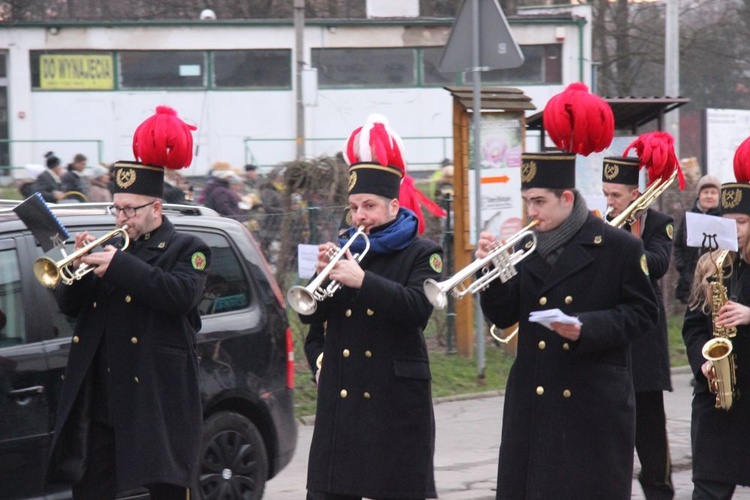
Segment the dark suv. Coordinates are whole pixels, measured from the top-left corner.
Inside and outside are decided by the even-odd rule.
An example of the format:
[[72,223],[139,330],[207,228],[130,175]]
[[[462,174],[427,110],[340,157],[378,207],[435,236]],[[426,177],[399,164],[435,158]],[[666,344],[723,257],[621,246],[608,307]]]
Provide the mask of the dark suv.
[[[297,432],[293,403],[293,350],[284,299],[256,243],[243,225],[203,208],[165,205],[165,214],[179,230],[197,235],[211,247],[212,257],[205,293],[199,307],[204,325],[198,335],[201,364],[200,384],[204,419],[197,497],[223,499],[260,499],[266,482],[290,462],[296,445]],[[70,498],[67,485],[44,485],[48,451],[75,319],[63,315],[58,309],[53,293],[37,282],[32,271],[33,262],[43,251],[7,202],[0,210],[0,392],[0,498]],[[114,219],[101,204],[59,205],[52,209],[72,235],[85,229],[98,237],[115,229]],[[47,254],[58,261],[63,255],[58,249]],[[138,496],[140,492],[130,492],[125,496]]]

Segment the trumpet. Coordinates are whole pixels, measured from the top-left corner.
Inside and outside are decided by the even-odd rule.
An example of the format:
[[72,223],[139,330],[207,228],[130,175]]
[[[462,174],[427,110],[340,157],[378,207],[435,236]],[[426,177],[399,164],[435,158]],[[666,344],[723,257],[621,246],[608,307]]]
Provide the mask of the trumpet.
[[[679,170],[676,168],[667,180],[657,179],[645,190],[643,194],[632,203],[621,213],[609,222],[610,225],[616,227],[622,227],[626,224],[632,224],[640,214],[647,210],[652,203],[673,183],[676,178]],[[611,210],[611,208],[606,211],[608,215]]]
[[[536,235],[531,229],[539,222],[535,219],[503,244],[498,243],[491,248],[487,256],[476,260],[455,274],[452,278],[439,282],[428,278],[423,285],[426,296],[433,306],[439,309],[446,308],[448,292],[456,298],[460,299],[469,294],[474,294],[484,289],[493,281],[498,278],[504,283],[517,274],[515,265],[532,253],[536,247]],[[512,253],[508,253],[514,246],[525,238],[531,236],[531,245],[526,248],[517,250]],[[470,284],[464,286],[464,282],[480,270],[484,272],[482,276]],[[490,264],[494,264],[494,268],[488,269]]]
[[370,247],[369,239],[365,233],[365,226],[360,226],[356,232],[351,236],[349,240],[332,255],[329,262],[316,278],[305,287],[300,285],[290,288],[287,295],[290,305],[297,313],[307,315],[313,314],[317,308],[317,303],[331,297],[342,285],[336,281],[331,281],[325,288],[321,285],[328,277],[332,269],[345,255],[350,246],[359,238],[364,238],[365,244],[365,248],[362,253],[355,254],[353,257],[359,263],[368,252]]
[[73,269],[73,263],[81,257],[91,252],[97,247],[110,240],[120,234],[124,242],[120,250],[125,250],[129,244],[129,237],[127,233],[127,224],[123,226],[112,231],[93,241],[71,254],[58,261],[54,261],[52,258],[45,256],[38,258],[33,265],[33,271],[35,276],[40,283],[47,288],[53,289],[61,282],[66,285],[71,285],[74,281],[79,280],[88,273],[94,270],[95,266],[90,266],[82,263],[77,269]]

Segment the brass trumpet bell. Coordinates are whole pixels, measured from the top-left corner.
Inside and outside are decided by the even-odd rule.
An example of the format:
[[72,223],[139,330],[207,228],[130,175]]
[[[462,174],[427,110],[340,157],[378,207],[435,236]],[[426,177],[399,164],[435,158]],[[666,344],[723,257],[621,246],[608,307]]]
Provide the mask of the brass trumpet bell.
[[332,281],[325,287],[321,286],[328,278],[331,271],[338,261],[345,257],[348,249],[359,237],[364,239],[365,247],[362,252],[351,256],[359,263],[368,252],[370,247],[369,237],[366,235],[364,226],[360,226],[356,232],[352,235],[348,241],[331,256],[328,264],[319,274],[315,279],[306,286],[295,286],[289,289],[287,293],[287,298],[291,307],[299,314],[310,315],[316,311],[318,302],[322,301],[332,296],[342,286],[338,281]]

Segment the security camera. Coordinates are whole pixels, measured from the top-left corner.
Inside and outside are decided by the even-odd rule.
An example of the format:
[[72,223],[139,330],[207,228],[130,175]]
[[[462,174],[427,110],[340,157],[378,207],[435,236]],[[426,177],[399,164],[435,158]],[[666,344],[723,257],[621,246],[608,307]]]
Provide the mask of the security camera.
[[205,9],[201,11],[199,18],[201,20],[216,20],[217,18],[215,12],[211,9]]

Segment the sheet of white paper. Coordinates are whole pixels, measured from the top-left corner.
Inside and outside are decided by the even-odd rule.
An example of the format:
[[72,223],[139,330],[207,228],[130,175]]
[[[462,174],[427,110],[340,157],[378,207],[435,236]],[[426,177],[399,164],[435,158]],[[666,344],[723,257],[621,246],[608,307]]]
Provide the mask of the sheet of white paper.
[[736,221],[733,219],[691,212],[686,212],[687,246],[694,247],[712,249],[723,249],[735,251],[739,250],[738,249]]
[[298,246],[298,274],[301,279],[309,279],[314,275],[317,263],[318,251],[318,245],[300,244]]
[[529,322],[536,322],[541,324],[551,330],[551,323],[555,322],[580,325],[582,323],[575,317],[567,315],[559,309],[555,308],[555,309],[532,311],[529,316]]

